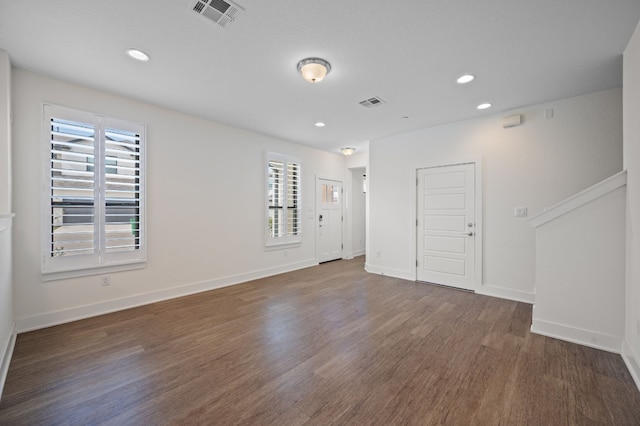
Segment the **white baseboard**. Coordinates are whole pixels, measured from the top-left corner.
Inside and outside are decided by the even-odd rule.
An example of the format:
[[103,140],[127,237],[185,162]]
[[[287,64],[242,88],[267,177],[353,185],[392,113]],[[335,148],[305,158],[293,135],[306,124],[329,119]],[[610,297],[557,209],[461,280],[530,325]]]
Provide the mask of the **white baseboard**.
[[622,351],[621,355],[639,391],[640,391],[640,357],[636,354],[628,343],[626,339],[622,342]]
[[622,337],[610,335],[556,323],[533,319],[531,327],[531,332],[546,336],[610,352],[620,354],[622,346]]
[[348,260],[354,259],[354,258],[365,255],[365,251],[363,248],[362,250],[358,250],[350,252],[347,253],[343,258],[343,259]]
[[416,277],[412,273],[411,271],[405,271],[388,268],[384,268],[372,265],[368,263],[365,263],[365,271],[374,274],[391,276],[392,277],[412,281],[416,281]]
[[299,262],[221,278],[198,282],[154,292],[136,295],[123,298],[105,301],[27,317],[17,318],[15,326],[18,333],[30,331],[122,310],[157,302],[234,285],[253,280],[314,266],[318,264],[314,258]]
[[527,292],[520,290],[509,289],[502,287],[498,287],[486,284],[482,284],[476,291],[477,294],[485,295],[530,304],[535,304],[535,293],[531,292]]
[[[475,292],[478,294],[505,299],[530,304],[534,304],[535,300],[535,294],[532,292],[528,292],[493,286],[484,284]],[[412,281],[416,281],[416,278],[411,271],[405,271],[379,267],[365,262],[365,270],[370,273],[382,275],[387,275],[396,278]]]
[[15,345],[16,338],[15,327],[15,322],[12,324],[10,333],[6,342],[2,342],[2,347],[0,370],[0,400],[2,399],[2,395],[3,391],[9,368],[10,363]]

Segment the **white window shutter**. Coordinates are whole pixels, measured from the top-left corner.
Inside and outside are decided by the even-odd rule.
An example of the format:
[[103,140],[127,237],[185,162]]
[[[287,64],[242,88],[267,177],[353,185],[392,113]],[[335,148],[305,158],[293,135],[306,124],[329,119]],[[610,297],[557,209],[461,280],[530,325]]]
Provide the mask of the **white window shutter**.
[[291,157],[274,153],[267,153],[266,180],[266,246],[299,243],[301,240],[301,169],[300,162]]
[[145,129],[142,125],[58,106],[44,105],[44,133],[46,154],[43,202],[43,264],[42,269],[44,273],[76,270],[144,261],[146,257],[144,243],[144,147]]

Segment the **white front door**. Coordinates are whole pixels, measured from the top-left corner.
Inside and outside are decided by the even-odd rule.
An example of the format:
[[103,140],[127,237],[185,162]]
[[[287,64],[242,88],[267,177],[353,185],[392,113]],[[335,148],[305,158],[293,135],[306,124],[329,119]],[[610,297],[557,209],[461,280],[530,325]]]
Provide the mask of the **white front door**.
[[316,217],[317,236],[318,262],[324,262],[342,258],[342,182],[323,179],[317,179],[317,219]]
[[463,164],[451,166],[437,167],[418,170],[417,199],[417,280],[461,288],[471,290],[475,290],[475,164]]

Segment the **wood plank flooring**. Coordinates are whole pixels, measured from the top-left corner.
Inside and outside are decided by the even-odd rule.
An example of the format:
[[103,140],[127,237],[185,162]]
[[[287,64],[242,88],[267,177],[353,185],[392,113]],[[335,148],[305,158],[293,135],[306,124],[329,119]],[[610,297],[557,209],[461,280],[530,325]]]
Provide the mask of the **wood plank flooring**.
[[436,286],[364,273],[361,259],[340,261],[252,282],[19,335],[0,406],[0,425],[193,425],[204,424],[227,425],[438,425],[640,425],[640,396],[620,356],[529,333],[531,306]]

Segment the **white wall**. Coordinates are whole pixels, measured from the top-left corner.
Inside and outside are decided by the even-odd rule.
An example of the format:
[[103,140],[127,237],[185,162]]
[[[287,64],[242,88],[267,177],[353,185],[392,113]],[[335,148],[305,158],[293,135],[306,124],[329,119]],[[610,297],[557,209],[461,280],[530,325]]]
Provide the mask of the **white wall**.
[[[415,188],[416,169],[436,163],[481,158],[483,170],[483,283],[476,291],[533,303],[535,249],[533,229],[523,217],[514,217],[513,212],[515,206],[527,207],[530,216],[620,171],[622,167],[622,89],[612,89],[461,122],[429,128],[372,141],[369,150],[369,227],[367,257],[367,269],[407,279],[415,279],[415,219],[416,215]],[[524,124],[503,130],[500,118],[513,113],[523,114]],[[553,109],[553,118],[545,119],[546,109]]]
[[0,215],[4,215],[12,213],[11,198],[11,173],[12,171],[11,162],[11,68],[10,59],[6,51],[0,49]]
[[0,398],[13,346],[14,336],[13,291],[12,287],[11,226],[12,222],[11,193],[11,146],[10,97],[11,69],[8,53],[0,49]]
[[552,337],[620,354],[624,331],[625,291],[625,240],[626,172],[621,172],[533,217],[530,223],[536,227],[536,291],[532,319],[531,331]]
[[13,313],[13,303],[11,273],[11,226],[12,218],[9,216],[0,216],[0,399],[8,370],[15,340],[15,335]]
[[[344,161],[341,156],[316,150],[106,93],[15,69],[13,73],[14,153],[14,204],[16,215],[14,226],[14,259],[15,313],[18,330],[25,330],[224,285],[315,264],[314,201],[314,175],[344,181]],[[98,276],[44,282],[40,273],[41,129],[41,108],[44,101],[147,124],[147,186],[148,260],[146,269],[111,274],[111,286],[102,287]],[[303,242],[300,247],[283,250],[264,250],[264,163],[267,150],[290,155],[302,160],[303,207],[304,211]]]
[[625,342],[623,350],[627,364],[634,377],[636,384],[640,389],[640,237],[640,82],[637,78],[640,74],[640,23],[624,53],[624,93],[623,97],[624,109],[624,166],[627,171],[627,191],[626,288],[626,323]]

